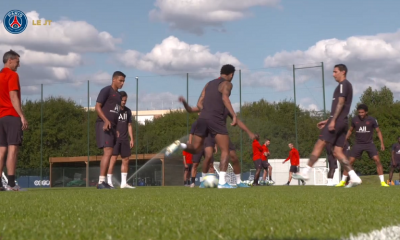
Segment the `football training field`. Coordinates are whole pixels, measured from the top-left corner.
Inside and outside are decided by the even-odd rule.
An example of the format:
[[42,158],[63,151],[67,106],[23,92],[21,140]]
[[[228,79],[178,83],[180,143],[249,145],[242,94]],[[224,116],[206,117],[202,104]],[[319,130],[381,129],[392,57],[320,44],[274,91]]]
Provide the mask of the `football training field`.
[[399,224],[400,220],[399,194],[400,186],[393,186],[386,188],[380,186],[376,176],[364,177],[364,184],[352,189],[310,186],[266,186],[241,189],[204,189],[183,187],[140,187],[136,189],[101,190],[81,188],[30,189],[25,192],[0,192],[1,206],[0,240],[14,239],[141,239],[238,239],[336,239],[349,238],[351,234],[356,235]]

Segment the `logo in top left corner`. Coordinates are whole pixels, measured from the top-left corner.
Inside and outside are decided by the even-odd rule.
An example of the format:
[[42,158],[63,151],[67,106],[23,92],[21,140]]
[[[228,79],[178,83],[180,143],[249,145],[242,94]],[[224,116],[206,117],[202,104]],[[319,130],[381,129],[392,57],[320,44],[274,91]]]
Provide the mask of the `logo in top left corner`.
[[22,11],[18,10],[10,10],[12,11],[7,12],[3,19],[3,24],[5,28],[9,33],[14,34],[19,34],[23,32],[26,28],[28,24],[28,20],[26,16]]

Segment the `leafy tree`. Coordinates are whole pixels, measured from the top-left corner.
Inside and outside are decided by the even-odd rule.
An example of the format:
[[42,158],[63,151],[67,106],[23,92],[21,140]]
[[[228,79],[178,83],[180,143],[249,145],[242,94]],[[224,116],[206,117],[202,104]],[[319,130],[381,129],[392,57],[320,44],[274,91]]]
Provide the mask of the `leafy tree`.
[[[242,111],[238,116],[247,126],[250,130],[260,135],[261,144],[268,137],[272,142],[269,148],[271,152],[271,158],[287,158],[289,150],[287,145],[290,141],[295,144],[295,119],[294,110],[297,110],[298,140],[298,148],[301,157],[307,158],[310,154],[317,139],[319,131],[315,126],[322,118],[321,113],[301,109],[288,99],[280,102],[269,102],[263,99],[256,102],[245,103],[242,107]],[[96,147],[95,130],[97,115],[94,111],[86,112],[83,108],[70,99],[65,99],[58,97],[46,98],[43,104],[43,166],[48,168],[48,157],[61,157],[84,156],[88,155],[88,129],[89,131],[89,155],[101,155],[102,151]],[[198,118],[197,114],[189,114],[185,112],[173,111],[163,116],[156,118],[152,121],[146,121],[144,125],[139,124],[138,133],[138,154],[157,153],[176,139],[186,140],[188,131],[194,121]],[[393,100],[393,94],[388,88],[384,87],[379,90],[366,89],[362,95],[359,103],[366,103],[369,107],[369,114],[377,118],[384,138],[386,151],[380,153],[384,168],[387,173],[389,167],[391,145],[396,142],[396,138],[400,135],[400,110],[400,103]],[[27,118],[30,124],[30,129],[24,132],[24,142],[20,153],[18,169],[40,168],[41,118],[41,101],[26,101],[23,106]],[[243,151],[243,171],[253,168],[252,157],[252,142],[244,132],[242,138],[240,128],[230,126],[230,119],[227,126],[232,141],[235,145],[239,157],[241,155],[240,148],[242,139]],[[363,174],[376,174],[376,168],[374,162],[365,155],[360,160],[356,161],[355,166],[356,171]],[[375,134],[374,141],[379,148],[379,140]],[[187,127],[187,116],[189,116],[189,129]],[[355,116],[355,109],[350,117]],[[133,123],[135,135],[135,119]],[[215,158],[219,159],[219,151]],[[89,130],[88,127],[88,114],[89,116]],[[351,140],[354,144],[354,135]],[[131,153],[135,153],[134,147]]]

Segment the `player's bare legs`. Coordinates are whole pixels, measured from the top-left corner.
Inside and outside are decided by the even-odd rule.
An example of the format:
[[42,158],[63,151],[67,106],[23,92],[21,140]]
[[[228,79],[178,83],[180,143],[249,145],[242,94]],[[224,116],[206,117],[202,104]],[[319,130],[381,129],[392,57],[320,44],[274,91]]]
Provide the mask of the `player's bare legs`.
[[323,150],[324,148],[325,150],[326,142],[324,141],[319,139],[316,143],[312,152],[309,160],[308,165],[311,168],[317,162]]
[[216,134],[215,139],[216,143],[219,148],[221,152],[220,169],[219,179],[219,183],[218,188],[233,188],[226,182],[225,175],[226,177],[226,172],[228,168],[229,152],[229,136],[227,135]]
[[3,167],[4,165],[7,152],[7,147],[0,147],[0,175],[3,171]]
[[121,170],[121,188],[127,188],[131,189],[135,188],[127,183],[127,179],[129,164],[129,157],[127,157],[122,159]]
[[341,163],[344,170],[347,171],[350,176],[350,181],[347,187],[352,187],[358,185],[362,183],[361,179],[359,178],[353,169],[349,161],[343,151],[343,148],[341,147],[335,146],[334,148],[333,155],[334,155],[336,159],[338,159],[340,163]]
[[[351,157],[350,156],[349,161],[350,166],[352,166],[356,160],[356,158],[355,157]],[[344,169],[343,173],[344,174],[342,175],[347,177],[348,175],[348,170],[346,169]]]
[[117,156],[111,156],[110,162],[108,167],[107,178],[107,182],[110,186],[114,187],[112,182],[112,178],[114,166],[117,160]]
[[243,183],[242,184],[241,175],[241,168],[240,163],[235,150],[230,150],[229,153],[230,160],[232,165],[233,171],[235,175],[236,179],[236,183],[238,187],[250,187]]
[[267,169],[264,169],[263,173],[263,177],[262,178],[265,183],[266,179],[268,171]]
[[[294,174],[291,176],[295,179],[304,180],[308,180],[309,178],[309,176],[308,175],[309,171],[318,160],[318,159],[326,145],[326,142],[320,139],[315,143],[315,144],[312,152],[307,165],[300,173]],[[291,181],[290,176],[289,179],[290,179],[289,182]]]
[[377,155],[372,158],[375,162],[377,169],[378,176],[379,175],[383,175],[383,169],[380,159],[378,155]]
[[[100,166],[100,176],[103,176],[105,178],[105,176],[106,176],[110,161],[112,155],[113,149],[112,147],[107,147],[103,148],[103,155],[101,159]],[[105,179],[103,179],[102,180],[105,182]]]
[[213,156],[214,148],[210,146],[211,147],[206,147],[204,150],[205,155],[204,156],[204,161],[202,167],[202,173],[215,173],[215,171],[213,167],[212,168],[212,172],[209,172],[210,169],[213,164],[211,161],[211,160]]
[[259,186],[259,183],[258,183],[260,175],[262,168],[261,166],[257,168],[256,171],[253,183],[253,186]]
[[199,165],[199,163],[193,162],[193,166],[191,172],[191,182],[190,187],[194,187],[195,185],[195,180],[197,173],[197,169]]
[[15,185],[15,173],[17,161],[17,157],[19,148],[19,146],[15,145],[9,145],[7,151],[7,159],[6,163],[8,180],[8,184],[10,187],[14,187]]
[[200,153],[203,147],[205,137],[201,137],[196,135],[193,135],[192,141],[191,145],[189,142],[189,144],[181,143],[181,147],[187,152],[193,154],[195,154]]
[[[293,173],[291,172],[289,172],[289,176],[288,183],[290,183],[291,182]],[[287,185],[288,185],[288,184],[287,183]]]
[[[389,176],[389,184],[391,184],[393,177],[394,171],[396,170],[396,166],[394,166],[392,165],[390,169]],[[399,181],[400,179],[400,171],[399,173]]]

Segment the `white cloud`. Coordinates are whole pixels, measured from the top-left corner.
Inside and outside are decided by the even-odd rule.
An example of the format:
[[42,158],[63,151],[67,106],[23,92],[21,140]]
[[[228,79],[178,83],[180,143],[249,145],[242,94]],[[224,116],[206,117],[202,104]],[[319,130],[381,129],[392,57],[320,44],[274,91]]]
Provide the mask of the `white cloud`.
[[189,44],[179,40],[177,37],[170,36],[157,45],[148,53],[141,53],[135,50],[126,50],[122,56],[117,58],[121,63],[127,67],[135,68],[144,71],[160,74],[182,74],[186,72],[198,74],[191,74],[192,77],[202,78],[208,76],[214,76],[219,74],[220,67],[225,64],[231,64],[238,68],[242,65],[238,59],[226,52],[222,52],[211,53],[209,47],[197,44]]
[[155,4],[156,9],[151,10],[149,14],[150,18],[158,21],[167,22],[172,29],[177,29],[200,35],[204,32],[204,27],[216,27],[218,31],[223,31],[223,23],[239,20],[251,16],[250,8],[260,6],[264,6],[271,7],[278,6],[280,0],[217,0],[157,0]]
[[[32,11],[26,14],[28,19],[28,26],[24,32],[18,35],[10,34],[2,27],[0,29],[0,44],[6,44],[16,46],[23,46],[27,49],[40,52],[46,52],[66,55],[72,52],[78,53],[91,52],[110,52],[116,50],[116,44],[121,42],[121,40],[112,36],[112,35],[107,32],[100,32],[92,25],[83,21],[75,21],[67,20],[53,21],[50,26],[38,26],[32,25],[32,20],[41,20],[43,25],[46,19],[42,18],[39,18],[39,13]],[[2,20],[0,23],[2,26]]]
[[[245,69],[242,72],[242,87],[262,88],[266,88],[266,91],[270,91],[270,90],[279,92],[288,91],[293,89],[293,76],[291,72],[283,68],[281,71],[267,71],[269,70],[252,72]],[[308,76],[302,75],[296,78],[296,86],[306,81]]]
[[[324,62],[326,71],[325,74],[328,84],[335,83],[331,76],[332,70],[335,64],[341,63],[346,64],[349,69],[348,78],[352,82],[355,93],[359,93],[369,86],[376,88],[384,86],[390,86],[395,93],[400,93],[400,89],[398,86],[398,79],[400,79],[400,73],[397,68],[400,64],[400,30],[394,33],[379,34],[371,36],[356,36],[350,37],[344,40],[334,39],[321,40],[305,51],[295,51],[291,52],[283,51],[267,57],[264,61],[265,67],[274,67],[297,63]],[[306,77],[310,77],[315,73],[311,73]]]
[[307,97],[305,98],[300,99],[299,107],[302,109],[312,111],[318,111],[320,110],[313,100],[312,98]]
[[16,35],[8,33],[3,27],[0,27],[0,55],[12,49],[20,55],[21,67],[17,70],[20,77],[20,81],[23,88],[23,94],[37,94],[40,90],[40,84],[49,85],[59,83],[66,83],[78,87],[88,79],[93,83],[99,84],[103,84],[111,81],[111,75],[101,71],[90,74],[80,75],[76,75],[73,71],[78,67],[85,65],[84,56],[83,54],[87,53],[112,52],[116,50],[116,45],[122,41],[106,32],[100,32],[92,25],[83,21],[74,21],[66,19],[58,21],[53,21],[50,26],[33,26],[31,21],[40,19],[44,24],[45,18],[39,18],[39,13],[32,11],[26,14],[28,18],[28,26],[23,33]]

